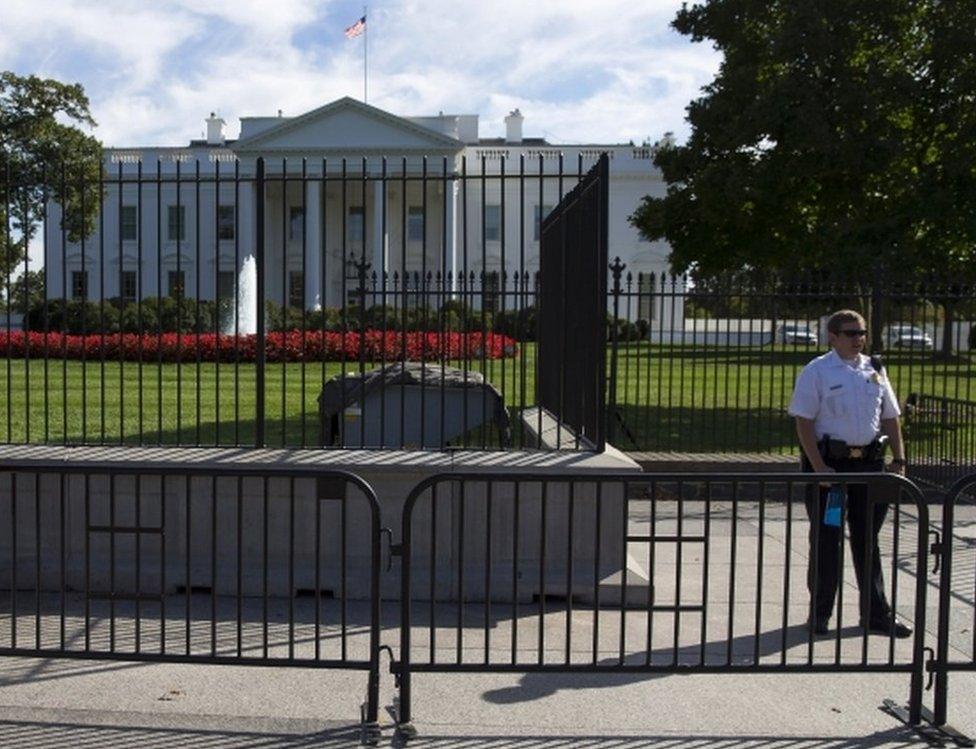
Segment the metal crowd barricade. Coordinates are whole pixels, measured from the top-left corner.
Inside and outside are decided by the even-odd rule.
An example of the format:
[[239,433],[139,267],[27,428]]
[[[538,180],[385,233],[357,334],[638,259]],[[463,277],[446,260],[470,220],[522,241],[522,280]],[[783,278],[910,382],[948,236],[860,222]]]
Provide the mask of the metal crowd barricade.
[[[955,511],[964,502],[972,507],[976,498],[976,473],[958,479],[948,490],[943,501],[942,532],[937,548],[940,553],[940,565],[937,638],[934,660],[927,665],[935,680],[934,711],[923,710],[923,717],[961,746],[974,746],[974,741],[948,724],[948,686],[950,672],[976,672],[976,588],[971,580],[955,580],[959,585],[958,590],[953,588],[954,574],[955,550],[976,552],[976,542],[972,537],[956,537],[958,519]],[[968,562],[974,561],[974,555],[970,552]]]
[[[419,672],[762,673],[896,672],[910,675],[908,707],[884,703],[897,717],[913,725],[920,723],[924,671],[928,508],[920,490],[912,482],[890,474],[832,474],[829,481],[848,488],[866,485],[869,508],[887,504],[889,517],[881,535],[888,601],[894,610],[913,619],[916,631],[910,639],[870,635],[845,600],[845,583],[854,577],[845,566],[846,543],[837,544],[840,575],[834,630],[818,637],[808,625],[812,596],[805,581],[810,540],[816,541],[822,525],[808,522],[804,503],[824,477],[791,473],[752,476],[740,474],[452,474],[436,475],[420,483],[407,498],[402,519],[402,543],[393,550],[402,557],[400,653],[392,665],[399,686],[397,722],[405,738],[413,734],[412,675]],[[863,595],[856,607],[870,620],[870,600]],[[868,547],[863,558],[869,578],[875,563]],[[820,578],[813,572],[809,582],[815,595]],[[868,539],[875,514],[868,512]]]
[[0,655],[111,660],[364,670],[369,675],[362,715],[364,740],[377,737],[380,616],[379,569],[381,535],[377,497],[370,486],[351,473],[296,467],[187,467],[142,463],[89,465],[50,461],[4,462],[0,474],[0,577]]

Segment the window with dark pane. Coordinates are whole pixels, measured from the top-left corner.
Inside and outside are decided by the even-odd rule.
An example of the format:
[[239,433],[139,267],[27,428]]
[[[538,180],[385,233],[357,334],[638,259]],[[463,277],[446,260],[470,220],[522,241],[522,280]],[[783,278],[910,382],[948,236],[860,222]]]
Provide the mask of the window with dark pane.
[[499,241],[501,234],[501,206],[496,204],[490,204],[485,206],[485,215],[484,238],[488,241]]
[[73,271],[71,276],[72,280],[72,299],[83,300],[87,298],[87,289],[88,271]]
[[289,274],[289,285],[288,292],[289,306],[301,309],[304,307],[304,274],[300,271],[291,271]]
[[221,205],[218,209],[218,238],[221,240],[233,240],[235,237],[235,206],[231,205]]
[[422,206],[410,206],[408,210],[407,237],[409,241],[418,242],[422,242],[424,238],[424,211]]
[[347,224],[347,240],[350,242],[363,242],[365,234],[365,212],[363,206],[350,206],[348,209]]
[[233,271],[220,271],[218,275],[218,297],[222,299],[232,299],[235,295],[235,283],[236,273]]
[[185,219],[186,211],[186,207],[171,205],[168,209],[167,234],[169,241],[184,241],[186,238],[185,233],[186,223]]
[[121,274],[121,297],[124,302],[132,302],[136,301],[137,293],[137,273],[133,270],[123,270]]
[[181,298],[185,292],[185,271],[168,271],[168,295],[175,298]]
[[120,238],[124,241],[135,241],[137,238],[137,206],[126,205],[121,207],[120,220]]
[[288,231],[289,241],[295,241],[299,242],[303,239],[304,223],[304,208],[301,206],[291,206],[289,209],[289,227]]

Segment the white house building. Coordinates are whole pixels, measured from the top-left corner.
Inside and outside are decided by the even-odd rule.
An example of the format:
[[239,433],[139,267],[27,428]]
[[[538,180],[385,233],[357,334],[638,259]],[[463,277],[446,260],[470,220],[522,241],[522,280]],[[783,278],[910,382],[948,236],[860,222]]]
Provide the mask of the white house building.
[[[152,146],[105,149],[105,194],[94,233],[82,242],[62,244],[57,202],[49,204],[46,243],[49,298],[136,298],[179,293],[202,299],[239,294],[237,305],[257,309],[254,297],[258,232],[263,230],[264,288],[266,298],[299,307],[340,306],[356,272],[351,260],[369,262],[369,273],[385,270],[388,279],[427,272],[445,274],[449,288],[456,288],[458,275],[532,272],[538,269],[540,221],[605,151],[610,157],[609,258],[620,257],[633,277],[666,271],[667,244],[643,241],[627,219],[645,194],[663,195],[665,188],[648,147],[629,144],[551,145],[541,138],[523,137],[523,115],[516,109],[506,119],[505,137],[481,138],[477,115],[398,116],[346,97],[298,116],[243,117],[237,141],[224,139],[224,121],[212,114],[207,120],[207,137],[183,147]],[[648,302],[629,316],[653,318],[662,312]],[[255,316],[242,310],[243,332],[252,332]],[[263,195],[257,194],[259,159],[263,159]]]

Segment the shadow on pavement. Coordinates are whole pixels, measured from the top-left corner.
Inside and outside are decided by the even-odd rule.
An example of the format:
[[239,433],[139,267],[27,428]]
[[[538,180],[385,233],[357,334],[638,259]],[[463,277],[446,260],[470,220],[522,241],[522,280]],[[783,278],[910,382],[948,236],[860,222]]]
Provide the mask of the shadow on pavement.
[[[147,727],[75,723],[58,721],[40,721],[0,720],[0,746],[46,748],[71,746],[75,749],[100,747],[152,749],[166,747],[180,747],[184,749],[219,749],[235,747],[268,749],[302,747],[356,747],[360,745],[360,730],[358,725],[343,725],[306,732],[229,730],[184,728],[179,726],[159,727]],[[180,716],[172,716],[177,722]]]
[[[300,747],[360,747],[359,726],[336,726],[305,732],[227,730],[172,727],[138,727],[60,722],[0,720],[0,745],[48,748],[70,746],[76,749],[100,747],[152,749],[177,746],[188,749],[227,749],[239,747],[246,749],[294,749]],[[495,734],[469,735],[418,736],[405,743],[388,729],[380,739],[377,746],[475,749],[562,749],[567,747],[602,749],[636,749],[640,747],[759,747],[771,749],[845,749],[857,747],[915,747],[925,743],[907,728],[897,727],[865,736],[836,737],[752,735],[701,735],[687,734],[611,736],[579,735],[566,736],[538,735],[507,736]]]
[[[496,704],[508,704],[545,698],[563,689],[579,689],[610,688],[657,678],[680,675],[682,666],[698,666],[702,664],[702,644],[654,650],[650,654],[650,662],[656,665],[673,666],[673,670],[656,673],[614,673],[612,669],[619,659],[604,659],[598,663],[607,666],[607,673],[564,672],[528,672],[521,677],[518,685],[484,692],[485,701]],[[730,653],[733,668],[737,663],[745,667],[754,664],[764,657],[783,652],[790,648],[811,642],[808,627],[803,623],[784,629],[769,630],[760,634],[758,639],[752,634],[704,644],[706,654]],[[845,626],[840,632],[841,639],[863,636],[863,629],[857,626]],[[647,653],[635,653],[625,657],[624,664],[640,665],[647,662]],[[837,637],[837,630],[832,630],[829,636],[816,637],[814,642],[830,641]],[[717,658],[704,658],[707,665],[720,665]]]
[[404,744],[394,741],[393,747],[410,747],[466,749],[562,749],[566,748],[623,749],[678,747],[760,747],[764,749],[852,749],[856,747],[916,747],[927,744],[907,728],[897,727],[865,736],[836,737],[751,735],[752,736],[679,734],[632,736],[503,736],[498,735],[425,737],[419,736]]

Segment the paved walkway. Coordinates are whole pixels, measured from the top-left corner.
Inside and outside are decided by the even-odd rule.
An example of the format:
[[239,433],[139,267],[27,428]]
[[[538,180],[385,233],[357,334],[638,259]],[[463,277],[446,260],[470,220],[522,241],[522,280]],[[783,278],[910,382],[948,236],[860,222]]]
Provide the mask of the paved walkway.
[[[416,674],[413,685],[415,725],[419,734],[410,746],[515,749],[562,747],[790,747],[924,746],[926,742],[879,708],[886,696],[904,704],[908,691],[908,674],[841,674],[628,675],[531,673],[527,674]],[[8,658],[0,659],[0,746],[83,747],[357,747],[359,712],[366,684],[363,672]],[[961,576],[953,583],[958,605],[953,620],[954,654],[964,658],[971,638],[976,510],[962,518],[957,536]],[[794,584],[786,633],[781,630],[782,609],[763,610],[764,643],[788,641],[792,658],[804,655],[802,584]],[[741,558],[752,558],[762,537],[768,553],[782,543],[787,525],[781,512],[766,515],[761,536],[754,518],[743,516],[737,536]],[[957,728],[976,734],[976,673],[953,676],[949,716]],[[389,714],[395,695],[385,656],[381,687],[381,746],[398,746]],[[492,630],[491,659],[506,657],[510,625],[497,608]],[[555,606],[545,620],[545,636],[559,658],[565,613]],[[725,553],[728,532],[720,503],[713,509],[714,559]],[[475,623],[464,630],[466,655],[480,657],[484,631]],[[397,647],[394,605],[384,604],[384,642]],[[631,517],[632,532],[647,532],[648,516],[635,504]],[[855,590],[848,575],[846,622],[856,622]],[[804,566],[804,543],[797,543],[782,559]],[[913,569],[900,563],[899,589],[914,586]],[[845,651],[861,642],[855,627],[842,631]],[[667,579],[674,569],[659,558],[654,576]],[[736,600],[748,609],[754,601],[745,585]],[[794,537],[802,542],[805,518],[794,517]],[[680,636],[697,636],[698,623],[685,621]],[[454,644],[445,631],[438,652],[452,653]],[[902,532],[914,533],[913,516],[904,515]],[[526,620],[524,646],[531,653],[531,623]],[[934,577],[929,577],[930,609],[934,611]],[[658,643],[658,632],[653,647],[669,658],[670,649]],[[689,580],[700,559],[688,556]],[[779,647],[763,648],[766,656],[778,658]],[[607,634],[608,658],[617,642]],[[586,638],[575,647],[586,657]],[[749,633],[736,646],[751,646]],[[417,629],[417,642],[424,643],[424,631]],[[708,624],[721,634],[721,621]],[[627,649],[640,655],[640,642]]]

